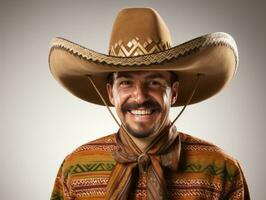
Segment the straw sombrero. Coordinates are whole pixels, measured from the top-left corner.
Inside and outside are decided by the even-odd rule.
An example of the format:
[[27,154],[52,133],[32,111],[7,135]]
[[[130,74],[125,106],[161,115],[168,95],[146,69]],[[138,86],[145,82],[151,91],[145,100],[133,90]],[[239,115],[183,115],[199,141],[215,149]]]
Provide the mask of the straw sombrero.
[[185,104],[192,90],[198,74],[203,74],[197,89],[190,104],[196,103],[204,100],[212,96],[221,90],[232,78],[236,71],[238,59],[237,47],[235,41],[229,34],[220,32],[208,34],[194,39],[179,45],[172,47],[170,33],[165,23],[158,13],[154,10],[149,8],[127,8],[119,12],[114,23],[110,42],[108,55],[96,52],[69,41],[62,38],[55,38],[52,42],[49,57],[49,61],[50,69],[54,77],[68,90],[76,96],[86,101],[100,105],[104,105],[86,76],[90,75],[98,89],[110,106],[112,106],[108,99],[106,88],[107,77],[110,72],[129,71],[173,71],[178,75],[180,84],[179,87],[179,95],[176,103],[172,106],[179,106]]

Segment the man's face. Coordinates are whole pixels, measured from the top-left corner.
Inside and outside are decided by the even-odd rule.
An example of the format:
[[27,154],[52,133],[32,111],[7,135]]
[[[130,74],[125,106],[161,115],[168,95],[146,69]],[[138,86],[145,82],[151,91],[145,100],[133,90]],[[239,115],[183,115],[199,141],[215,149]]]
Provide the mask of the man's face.
[[113,84],[106,84],[110,102],[114,105],[119,118],[131,135],[140,138],[151,136],[156,134],[169,123],[169,112],[171,105],[175,103],[177,97],[178,87],[178,82],[176,82],[171,85],[171,76],[170,72],[144,72],[138,71],[140,72],[118,72],[113,74]]

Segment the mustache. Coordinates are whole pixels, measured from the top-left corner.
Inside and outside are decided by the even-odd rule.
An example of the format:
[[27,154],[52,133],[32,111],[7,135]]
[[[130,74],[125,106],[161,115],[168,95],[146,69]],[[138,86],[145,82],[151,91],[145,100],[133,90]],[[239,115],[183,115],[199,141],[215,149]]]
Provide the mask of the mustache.
[[122,105],[122,108],[121,108],[123,112],[127,112],[129,110],[134,110],[140,108],[142,108],[154,110],[159,110],[160,112],[161,108],[160,104],[155,101],[149,100],[148,101],[144,101],[146,102],[140,104],[136,103],[124,103],[126,104]]

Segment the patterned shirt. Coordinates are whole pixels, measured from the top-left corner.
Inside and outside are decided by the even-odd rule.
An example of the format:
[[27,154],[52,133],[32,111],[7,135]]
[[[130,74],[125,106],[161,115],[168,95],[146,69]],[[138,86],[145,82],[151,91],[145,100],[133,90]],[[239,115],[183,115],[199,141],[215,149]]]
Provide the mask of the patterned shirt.
[[[220,199],[229,200],[249,200],[250,198],[246,182],[238,162],[234,159],[226,154],[218,147],[210,143],[184,133],[179,133],[181,141],[181,151],[179,167],[177,171],[172,171],[165,168],[165,176],[167,184],[168,199],[175,200],[200,200],[205,199],[216,200]],[[107,136],[83,145],[78,148],[72,153],[66,157],[59,170],[52,193],[51,200],[103,200],[105,196],[107,183],[112,170],[116,163],[112,156],[112,152],[118,149],[115,140],[115,134]],[[137,179],[136,186],[131,190],[135,200],[147,200],[147,195],[146,189],[147,187],[145,175],[140,175]]]

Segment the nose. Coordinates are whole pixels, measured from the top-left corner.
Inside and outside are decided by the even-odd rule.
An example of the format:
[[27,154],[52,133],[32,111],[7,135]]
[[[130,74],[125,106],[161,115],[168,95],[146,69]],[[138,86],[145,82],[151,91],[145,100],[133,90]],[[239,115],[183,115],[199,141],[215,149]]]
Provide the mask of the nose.
[[138,104],[140,104],[144,103],[147,99],[147,95],[144,87],[141,83],[137,83],[134,88],[134,89],[133,93],[132,93],[135,100]]

